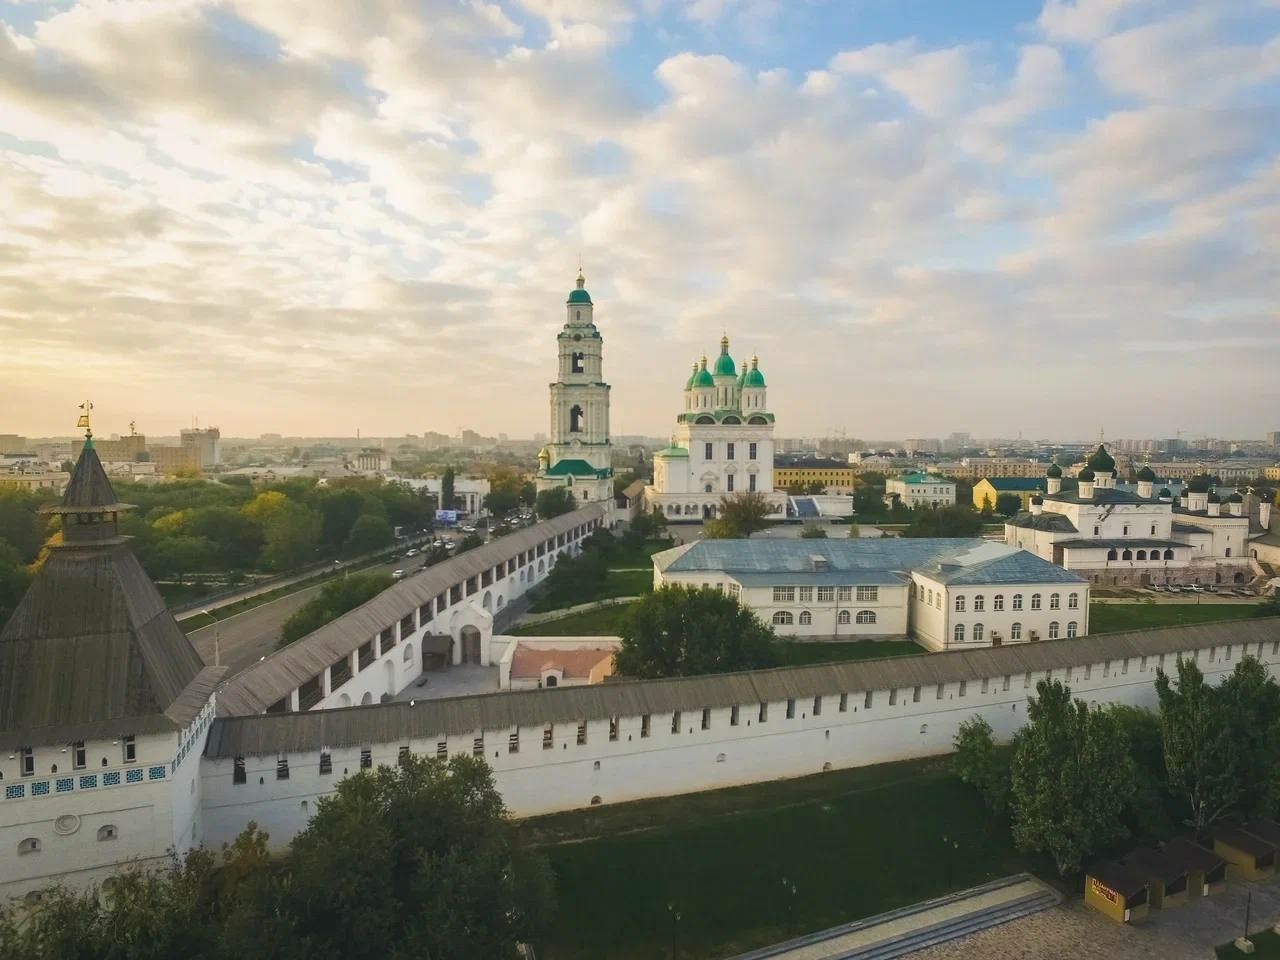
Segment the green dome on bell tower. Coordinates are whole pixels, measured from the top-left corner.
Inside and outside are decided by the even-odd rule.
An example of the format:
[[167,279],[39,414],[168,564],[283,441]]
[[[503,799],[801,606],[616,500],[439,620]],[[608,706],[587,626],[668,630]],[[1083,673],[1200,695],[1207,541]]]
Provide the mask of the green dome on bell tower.
[[589,294],[585,289],[585,278],[580,268],[576,281],[576,287],[569,294],[566,302],[569,304],[584,304],[591,305],[592,301]]

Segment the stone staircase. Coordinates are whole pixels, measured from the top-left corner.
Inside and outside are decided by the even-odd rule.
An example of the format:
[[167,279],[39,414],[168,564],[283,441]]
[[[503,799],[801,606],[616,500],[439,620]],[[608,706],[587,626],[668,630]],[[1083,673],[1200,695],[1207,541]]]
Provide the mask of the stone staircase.
[[740,955],[731,960],[892,960],[1055,906],[1063,899],[1057,891],[1025,873],[1005,878],[952,894],[832,928]]

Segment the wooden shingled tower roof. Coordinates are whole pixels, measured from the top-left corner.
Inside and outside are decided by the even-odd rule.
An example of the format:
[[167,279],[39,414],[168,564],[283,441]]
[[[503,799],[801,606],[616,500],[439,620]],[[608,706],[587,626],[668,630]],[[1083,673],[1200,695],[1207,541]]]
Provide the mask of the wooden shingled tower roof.
[[118,515],[131,507],[118,502],[89,434],[61,503],[46,510],[63,518],[62,544],[55,545],[0,636],[0,749],[175,730],[187,725],[204,706],[225,669],[205,666],[118,530]]

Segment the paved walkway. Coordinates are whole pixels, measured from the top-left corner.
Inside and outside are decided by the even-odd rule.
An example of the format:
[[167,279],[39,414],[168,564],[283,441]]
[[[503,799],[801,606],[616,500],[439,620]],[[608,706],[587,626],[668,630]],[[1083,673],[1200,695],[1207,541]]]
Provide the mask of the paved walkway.
[[1234,939],[1243,928],[1246,898],[1252,889],[1251,927],[1255,932],[1280,919],[1280,882],[1272,881],[1254,884],[1230,880],[1225,892],[1166,911],[1153,911],[1142,924],[1130,926],[1119,924],[1086,907],[1080,900],[918,952],[911,960],[1059,960],[1064,957],[1073,960],[1211,960],[1216,946]]
[[[499,690],[500,667],[496,666],[483,666],[467,664],[450,666],[443,670],[426,672],[412,682],[393,698],[398,701],[427,700],[491,693]],[[428,680],[426,684],[417,686],[423,676]]]
[[888,958],[913,955],[919,945],[951,938],[975,928],[1003,923],[1008,919],[1055,905],[1061,898],[1057,891],[1027,874],[1021,874],[887,913],[846,924],[742,955],[734,960],[853,960],[860,957]]

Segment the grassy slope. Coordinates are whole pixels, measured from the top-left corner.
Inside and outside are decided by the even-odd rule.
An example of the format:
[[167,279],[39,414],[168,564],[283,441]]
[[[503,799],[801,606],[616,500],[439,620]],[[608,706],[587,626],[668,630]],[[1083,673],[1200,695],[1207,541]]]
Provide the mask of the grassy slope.
[[1171,604],[1149,603],[1119,604],[1090,604],[1090,632],[1094,634],[1116,632],[1154,627],[1172,626],[1250,618],[1257,615],[1257,605],[1246,603],[1214,603],[1206,600],[1198,604]]
[[[976,794],[949,774],[946,761],[926,760],[832,772],[812,777],[552,816],[524,822],[521,830],[545,847],[556,874],[561,904],[590,904],[589,922],[579,910],[564,910],[552,940],[540,954],[553,960],[657,958],[670,940],[669,902],[682,914],[679,933],[682,957],[719,957],[784,938],[795,931],[819,929],[1025,869],[1045,870],[1048,865],[1012,851],[1006,824],[989,816]],[[961,844],[949,865],[941,849],[944,834]],[[790,909],[783,894],[783,878],[798,889]]]

